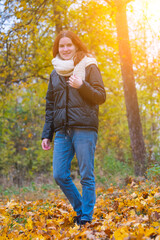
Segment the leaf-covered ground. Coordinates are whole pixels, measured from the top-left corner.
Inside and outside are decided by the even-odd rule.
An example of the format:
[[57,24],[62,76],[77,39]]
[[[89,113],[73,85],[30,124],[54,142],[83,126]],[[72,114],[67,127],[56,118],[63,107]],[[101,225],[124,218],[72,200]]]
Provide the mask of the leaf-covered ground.
[[27,240],[32,239],[36,240],[43,239],[62,239],[66,240],[75,239],[87,239],[92,240],[96,239],[129,240],[147,240],[151,239],[160,240],[160,187],[156,184],[150,184],[146,182],[137,182],[132,179],[128,185],[122,189],[112,186],[106,190],[102,188],[97,188],[97,199],[95,207],[94,216],[92,223],[86,225],[81,228],[73,223],[73,218],[75,214],[67,200],[62,195],[60,191],[56,191],[50,192],[47,199],[40,199],[29,201],[15,198],[9,200],[5,199],[1,200],[0,215],[0,239],[7,239]]

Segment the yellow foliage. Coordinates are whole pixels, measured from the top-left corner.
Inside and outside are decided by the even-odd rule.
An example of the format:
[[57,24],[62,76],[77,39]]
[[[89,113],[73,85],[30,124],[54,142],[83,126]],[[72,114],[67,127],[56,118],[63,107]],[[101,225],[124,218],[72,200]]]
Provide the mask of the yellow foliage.
[[29,229],[27,230],[32,230],[33,229],[33,225],[32,218],[31,215],[27,220],[27,224],[25,224],[25,228]]
[[113,235],[115,239],[116,240],[123,240],[129,236],[129,232],[127,227],[125,227],[127,226],[123,227],[119,229],[116,230]]
[[[26,201],[13,199],[9,201],[4,199],[1,207],[0,208],[0,222],[1,226],[0,233],[3,239],[23,239],[57,239],[55,240],[85,239],[94,240],[99,239],[122,240],[145,240],[154,237],[154,239],[159,240],[160,234],[160,223],[158,218],[160,210],[153,195],[159,192],[159,188],[156,186],[150,187],[143,184],[143,188],[142,192],[140,188],[141,182],[135,193],[132,187],[132,182],[124,189],[120,189],[112,186],[107,190],[101,188],[96,190],[99,197],[98,196],[96,204],[92,223],[81,227],[73,223],[73,218],[75,214],[67,200],[62,198],[62,196],[57,195],[57,190],[56,191],[49,192],[50,196],[49,199],[43,200],[42,199],[30,201]],[[134,200],[133,197],[136,193],[136,197]]]

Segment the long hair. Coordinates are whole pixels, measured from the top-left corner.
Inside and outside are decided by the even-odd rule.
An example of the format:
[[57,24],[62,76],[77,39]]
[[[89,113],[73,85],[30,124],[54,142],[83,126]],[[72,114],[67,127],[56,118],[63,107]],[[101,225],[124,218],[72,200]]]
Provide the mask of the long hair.
[[70,38],[73,43],[77,49],[76,53],[73,60],[74,60],[74,65],[77,65],[81,60],[81,59],[85,58],[83,57],[89,54],[89,53],[86,46],[85,45],[75,33],[69,30],[64,30],[60,32],[56,37],[54,41],[53,48],[53,57],[57,57],[56,56],[59,52],[59,42],[61,38],[66,37]]

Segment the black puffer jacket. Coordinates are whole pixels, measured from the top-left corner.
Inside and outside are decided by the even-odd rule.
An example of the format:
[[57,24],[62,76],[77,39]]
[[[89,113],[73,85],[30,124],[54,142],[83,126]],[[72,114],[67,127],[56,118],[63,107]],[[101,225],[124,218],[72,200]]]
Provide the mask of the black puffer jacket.
[[96,131],[98,130],[98,115],[99,105],[105,102],[106,95],[101,75],[99,70],[96,65],[92,64],[86,68],[86,75],[85,80],[79,90],[69,86],[67,82],[68,78],[63,77],[58,75],[54,69],[51,74],[46,97],[46,118],[44,126],[42,135],[42,139],[46,138],[52,140],[54,132],[61,129],[67,129],[67,127],[76,128],[83,128],[92,129]]

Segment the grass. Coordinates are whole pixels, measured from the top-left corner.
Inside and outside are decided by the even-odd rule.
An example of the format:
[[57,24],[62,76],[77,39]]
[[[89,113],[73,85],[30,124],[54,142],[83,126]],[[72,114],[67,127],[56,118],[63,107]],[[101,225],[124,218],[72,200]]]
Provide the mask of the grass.
[[[110,185],[122,188],[128,184],[126,180],[128,176],[135,178],[133,168],[127,161],[122,162],[117,160],[114,156],[110,155],[106,155],[103,160],[103,162],[95,161],[95,169],[96,187],[101,186],[106,189],[110,187]],[[10,183],[6,185],[1,184],[0,189],[0,195],[1,199],[6,198],[10,199],[16,197],[24,200],[26,199],[31,200],[39,198],[46,199],[51,191],[59,191],[59,188],[55,182],[52,176],[37,176],[33,181],[23,186],[19,187]],[[148,169],[147,173],[148,181],[155,182],[160,180],[160,168],[159,164],[155,164]],[[81,191],[80,177],[78,174],[73,177],[76,177],[74,181],[79,191]],[[74,173],[75,169],[71,172]]]
[[20,188],[16,186],[7,187],[3,186],[0,187],[0,195],[2,199],[4,198],[8,198],[9,200],[14,197],[16,198],[17,197],[24,200],[27,199],[27,200],[31,199],[32,200],[37,198],[41,198],[46,199],[48,196],[49,192],[54,190],[57,191],[58,189],[58,188],[54,181],[53,184],[38,184],[38,186],[35,182],[31,182],[29,185],[21,187]]
[[123,162],[120,161],[115,158],[114,155],[106,155],[101,163],[100,163],[97,161],[95,161],[95,169],[96,181],[98,184],[102,184],[108,187],[112,184],[115,186],[123,187],[124,183],[124,179],[128,176],[134,176],[134,171],[133,166],[130,165],[127,161],[127,160]]

